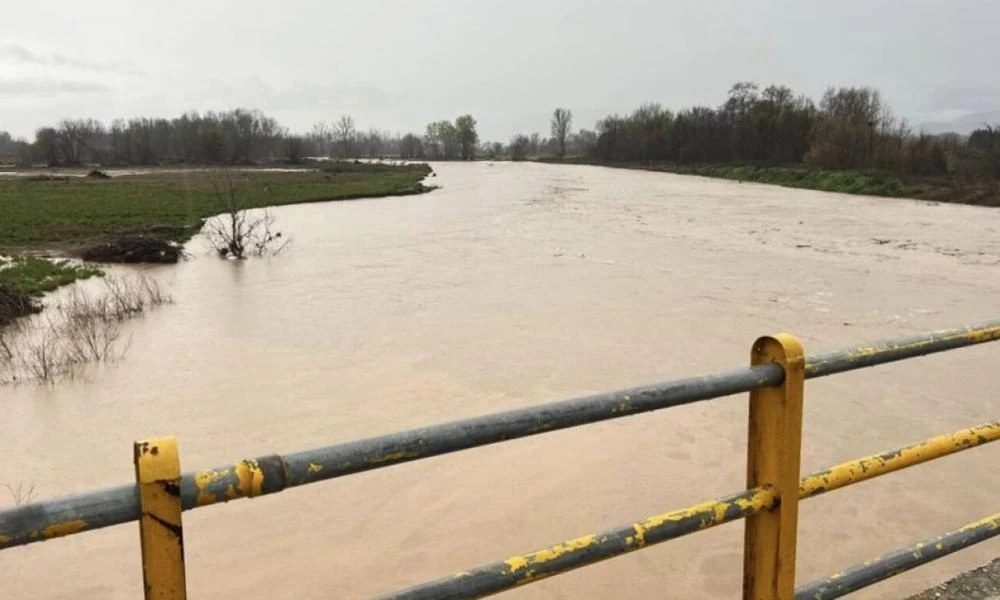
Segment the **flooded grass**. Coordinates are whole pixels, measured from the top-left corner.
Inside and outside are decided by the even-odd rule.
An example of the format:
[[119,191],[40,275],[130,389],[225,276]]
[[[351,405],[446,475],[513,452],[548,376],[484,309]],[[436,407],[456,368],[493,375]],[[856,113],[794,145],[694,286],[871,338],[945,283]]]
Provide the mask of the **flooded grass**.
[[0,285],[17,291],[31,297],[36,297],[80,279],[84,279],[100,275],[100,270],[89,266],[78,264],[68,260],[52,260],[28,256],[0,258]]

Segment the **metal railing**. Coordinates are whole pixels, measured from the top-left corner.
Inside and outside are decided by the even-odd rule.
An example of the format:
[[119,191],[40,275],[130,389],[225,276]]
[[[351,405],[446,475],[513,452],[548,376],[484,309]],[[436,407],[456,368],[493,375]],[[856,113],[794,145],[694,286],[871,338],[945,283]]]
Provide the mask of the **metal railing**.
[[734,494],[517,556],[384,596],[395,599],[473,598],[486,596],[724,523],[745,518],[743,598],[764,599],[822,599],[839,597],[963,548],[1000,534],[1000,513],[795,589],[794,581],[798,501],[1000,439],[1000,420],[938,437],[920,443],[836,465],[799,479],[804,380],[992,341],[1000,340],[1000,320],[977,325],[859,346],[806,358],[798,341],[787,333],[758,339],[751,348],[751,366],[714,375],[685,379],[514,410],[284,455],[271,455],[181,475],[176,442],[172,437],[135,442],[136,483],[0,510],[0,550],[139,520],[146,598],[183,598],[186,594],[183,555],[181,512],[231,500],[271,494],[288,488],[509,440],[750,391],[747,489]]

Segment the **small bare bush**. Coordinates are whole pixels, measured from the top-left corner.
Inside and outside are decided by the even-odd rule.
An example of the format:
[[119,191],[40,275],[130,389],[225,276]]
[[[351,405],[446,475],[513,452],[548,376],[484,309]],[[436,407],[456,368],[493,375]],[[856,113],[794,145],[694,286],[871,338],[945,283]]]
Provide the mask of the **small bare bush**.
[[9,328],[0,328],[0,367],[8,366],[14,357],[12,343],[9,338],[10,336],[10,332]]
[[122,324],[118,321],[96,318],[85,318],[66,321],[63,325],[64,329],[61,333],[65,336],[67,357],[74,362],[81,363],[112,361],[123,359],[131,343],[130,338],[122,344]]
[[35,484],[31,483],[19,482],[15,485],[11,484],[4,484],[15,506],[19,506],[30,503],[37,496]]
[[53,381],[57,378],[71,373],[73,367],[76,363],[71,359],[62,342],[57,336],[44,333],[25,342],[20,357],[21,368],[30,378],[43,383],[48,383]]
[[275,228],[276,218],[267,210],[257,213],[248,212],[244,191],[240,189],[238,178],[231,171],[223,170],[212,181],[215,193],[216,206],[220,214],[207,220],[203,232],[220,257],[236,259],[277,255],[286,248],[290,240]]
[[155,306],[171,302],[171,298],[154,278],[143,275],[136,277],[107,276],[103,281],[97,293],[89,293],[79,286],[67,291],[57,306],[46,312],[44,321],[38,322],[34,329],[10,334],[0,330],[0,361],[5,360],[10,373],[0,379],[9,382],[21,379],[50,382],[58,378],[75,375],[79,366],[97,362],[117,361],[125,357],[132,340],[123,335],[123,321],[137,316]]

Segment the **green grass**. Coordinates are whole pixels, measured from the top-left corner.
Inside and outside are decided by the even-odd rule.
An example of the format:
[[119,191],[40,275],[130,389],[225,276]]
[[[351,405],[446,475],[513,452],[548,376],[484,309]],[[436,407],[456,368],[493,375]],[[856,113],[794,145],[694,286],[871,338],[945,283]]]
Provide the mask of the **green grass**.
[[790,187],[875,196],[900,197],[909,195],[907,187],[899,178],[882,173],[847,170],[839,171],[788,167],[773,167],[705,165],[679,167],[667,169],[674,172],[727,179],[780,185]]
[[67,260],[50,260],[34,257],[14,257],[10,258],[0,258],[0,287],[6,287],[32,297],[38,297],[45,293],[78,280],[100,275],[103,273],[98,269],[78,264],[74,264]]
[[[9,254],[31,250],[75,251],[87,246],[109,241],[126,234],[156,234],[171,240],[184,241],[199,230],[204,219],[220,212],[212,183],[220,179],[216,170],[199,170],[190,172],[155,171],[149,174],[100,179],[76,178],[31,181],[13,177],[0,179],[0,250]],[[286,172],[251,170],[233,172],[248,208],[308,202],[416,194],[429,190],[420,183],[428,171],[425,165],[401,166],[335,163],[321,166],[318,170]]]

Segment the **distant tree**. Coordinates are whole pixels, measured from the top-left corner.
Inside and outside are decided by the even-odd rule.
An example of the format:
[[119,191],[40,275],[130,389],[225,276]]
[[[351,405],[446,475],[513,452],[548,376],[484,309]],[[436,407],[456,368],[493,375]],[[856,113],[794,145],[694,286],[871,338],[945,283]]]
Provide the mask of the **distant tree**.
[[364,155],[370,158],[379,158],[384,155],[386,143],[385,140],[386,136],[373,127],[368,132],[359,136],[363,146],[363,151]]
[[12,161],[20,166],[29,166],[33,161],[32,150],[32,146],[22,139],[16,139],[6,131],[0,130],[0,162]]
[[586,155],[590,155],[597,143],[597,135],[593,131],[585,129],[581,129],[570,138],[569,146],[574,154]]
[[399,144],[399,154],[401,158],[411,159],[424,157],[424,150],[422,141],[419,137],[411,133],[402,137]]
[[64,164],[79,164],[85,160],[93,160],[95,138],[103,134],[104,130],[101,123],[93,119],[63,119],[59,124],[56,130],[56,142]]
[[0,156],[12,154],[15,148],[15,140],[8,131],[0,130]]
[[476,121],[471,115],[467,114],[457,118],[455,122],[455,127],[457,140],[461,148],[461,156],[462,160],[472,160],[474,157],[476,145],[478,141],[478,134],[476,128]]
[[58,145],[58,134],[55,128],[49,127],[45,127],[37,130],[35,135],[34,148],[35,160],[39,161],[51,166],[60,164],[60,157]]
[[868,166],[873,162],[876,138],[883,126],[886,115],[879,91],[862,86],[861,88],[827,88],[820,103],[820,109],[811,132],[811,143],[807,161],[815,165],[830,168],[860,168]]
[[532,156],[538,156],[541,143],[541,138],[539,133],[535,132],[536,133],[532,133],[529,139],[529,154]]
[[356,132],[354,119],[348,115],[342,115],[335,125],[335,129],[340,158],[352,158],[357,156],[355,145]]
[[572,111],[562,108],[556,108],[553,113],[550,124],[551,134],[558,144],[558,156],[561,160],[566,154],[567,141],[571,131],[572,123]]
[[509,146],[510,158],[514,161],[522,161],[526,159],[529,153],[531,146],[531,140],[529,137],[522,134],[518,134],[513,137]]
[[289,162],[293,164],[297,164],[301,163],[304,156],[304,151],[306,144],[306,140],[300,136],[287,136],[285,139],[286,155]]
[[313,144],[318,155],[323,156],[331,156],[333,151],[333,130],[331,126],[323,121],[313,124],[309,137]]
[[967,172],[975,172],[980,179],[987,180],[991,189],[995,188],[1000,177],[1000,125],[992,126],[984,124],[984,127],[971,132],[966,145],[967,149],[960,154],[964,162],[963,169]]
[[431,158],[440,159],[451,160],[457,157],[460,144],[458,137],[458,131],[452,123],[445,120],[428,123],[424,143],[424,148]]

